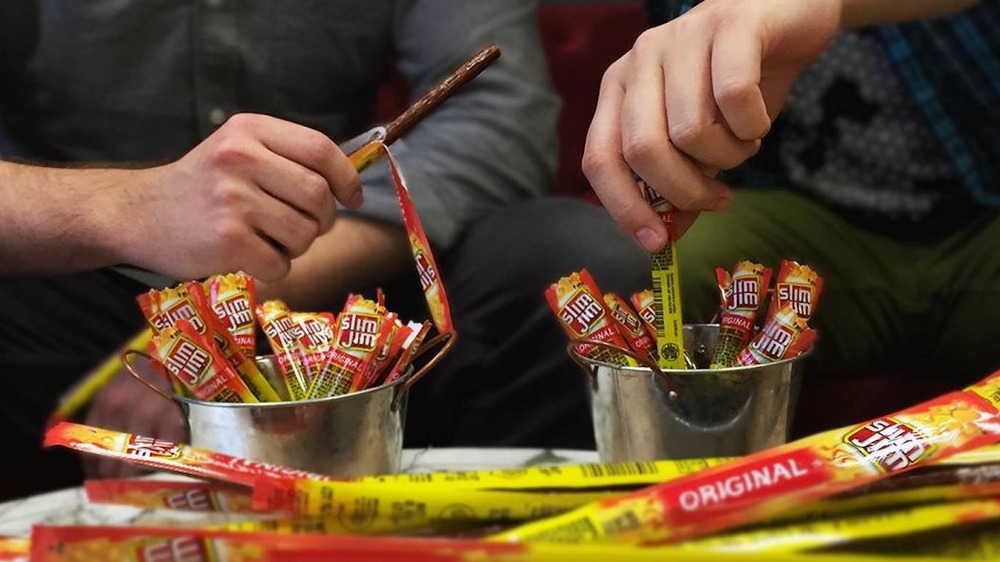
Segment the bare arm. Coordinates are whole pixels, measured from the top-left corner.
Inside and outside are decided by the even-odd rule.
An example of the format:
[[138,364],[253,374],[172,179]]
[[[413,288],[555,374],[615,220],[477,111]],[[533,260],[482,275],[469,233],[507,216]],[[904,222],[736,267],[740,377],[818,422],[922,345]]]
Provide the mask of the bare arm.
[[980,2],[980,0],[843,0],[843,5],[841,26],[845,28],[853,28],[888,23],[892,23],[938,17],[956,13]]
[[145,171],[104,169],[61,169],[32,166],[0,161],[0,276],[66,273],[112,265],[122,260],[117,251],[116,229],[129,215],[120,195],[125,185],[145,183]]
[[193,279],[220,272],[242,270],[264,280],[278,280],[289,272],[291,260],[305,253],[315,239],[333,226],[336,214],[335,199],[351,209],[363,203],[359,177],[352,164],[330,139],[315,130],[267,116],[239,114],[176,162],[142,170],[96,169],[57,169],[0,162],[0,275],[59,274],[123,263],[137,266],[177,279]]

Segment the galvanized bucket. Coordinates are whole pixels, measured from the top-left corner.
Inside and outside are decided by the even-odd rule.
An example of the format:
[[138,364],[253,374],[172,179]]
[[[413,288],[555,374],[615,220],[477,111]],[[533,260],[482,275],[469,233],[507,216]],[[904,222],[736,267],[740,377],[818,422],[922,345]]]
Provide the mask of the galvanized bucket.
[[[626,462],[671,459],[738,456],[779,445],[787,441],[801,382],[802,361],[812,350],[794,358],[764,365],[721,369],[662,370],[629,352],[643,367],[623,367],[583,357],[575,349],[575,343],[568,346],[569,355],[584,369],[590,379],[594,429],[599,457],[604,462]],[[684,325],[685,348],[698,366],[707,366],[720,327],[715,324]]]
[[[408,390],[426,370],[402,378],[388,385],[330,398],[312,400],[251,404],[206,402],[168,394],[146,379],[160,376],[153,368],[147,355],[134,352],[123,358],[128,372],[160,395],[179,404],[185,415],[192,445],[241,457],[331,476],[345,478],[397,472],[400,468]],[[276,390],[286,398],[285,385],[280,381],[274,356],[257,357],[257,366]]]

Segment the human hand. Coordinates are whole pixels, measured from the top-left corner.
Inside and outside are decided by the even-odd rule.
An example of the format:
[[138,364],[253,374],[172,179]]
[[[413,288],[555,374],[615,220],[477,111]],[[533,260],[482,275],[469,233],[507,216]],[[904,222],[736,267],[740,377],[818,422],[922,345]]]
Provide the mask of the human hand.
[[668,239],[665,226],[643,199],[630,173],[630,168],[679,210],[676,226],[679,236],[691,225],[700,211],[726,209],[731,199],[730,189],[713,177],[721,170],[736,167],[756,153],[801,69],[820,54],[838,29],[842,0],[707,0],[680,18],[642,33],[628,53],[609,67],[603,79],[597,109],[589,131],[582,164],[585,173],[605,207],[620,226],[649,251],[660,249]]
[[175,163],[138,172],[134,182],[124,190],[122,206],[127,214],[118,245],[123,262],[136,265],[179,279],[201,278],[217,272],[242,270],[266,282],[281,279],[289,272],[290,260],[304,253],[318,236],[330,229],[335,219],[335,200],[352,209],[362,204],[361,184],[357,171],[340,149],[326,135],[296,124],[263,115],[242,114],[233,116],[221,128]]
[[[176,404],[158,396],[126,373],[121,373],[95,397],[84,423],[88,425],[136,434],[177,443],[186,441],[186,425],[180,409]],[[89,478],[121,478],[134,476],[143,472],[136,467],[120,461],[93,456],[84,458],[83,468]],[[171,392],[168,382],[162,378],[149,381],[158,385],[167,393]]]

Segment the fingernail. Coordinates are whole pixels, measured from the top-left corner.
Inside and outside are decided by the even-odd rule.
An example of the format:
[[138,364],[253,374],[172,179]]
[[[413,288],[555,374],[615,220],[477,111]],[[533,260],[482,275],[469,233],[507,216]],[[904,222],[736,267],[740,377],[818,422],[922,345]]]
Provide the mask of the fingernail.
[[645,226],[636,231],[635,235],[640,244],[649,252],[653,252],[659,250],[662,246],[664,242],[663,237],[658,232],[651,228]]
[[722,211],[728,208],[729,204],[730,206],[731,199],[727,197],[719,197],[713,201],[710,207],[712,211]]

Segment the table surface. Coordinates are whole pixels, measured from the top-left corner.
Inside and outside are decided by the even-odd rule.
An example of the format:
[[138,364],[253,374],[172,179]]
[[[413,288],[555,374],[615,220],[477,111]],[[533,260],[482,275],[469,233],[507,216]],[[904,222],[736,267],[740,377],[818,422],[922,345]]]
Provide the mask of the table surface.
[[[91,504],[87,500],[81,487],[63,490],[0,503],[0,536],[13,537],[29,536],[32,524],[61,525],[120,525],[165,523],[196,519],[209,519],[220,522],[233,517],[247,518],[228,514],[214,514],[144,509],[122,506]],[[597,451],[531,449],[487,448],[443,448],[445,449],[403,450],[402,472],[424,472],[442,470],[468,470],[598,462]],[[181,479],[185,477],[174,475],[161,477]]]

